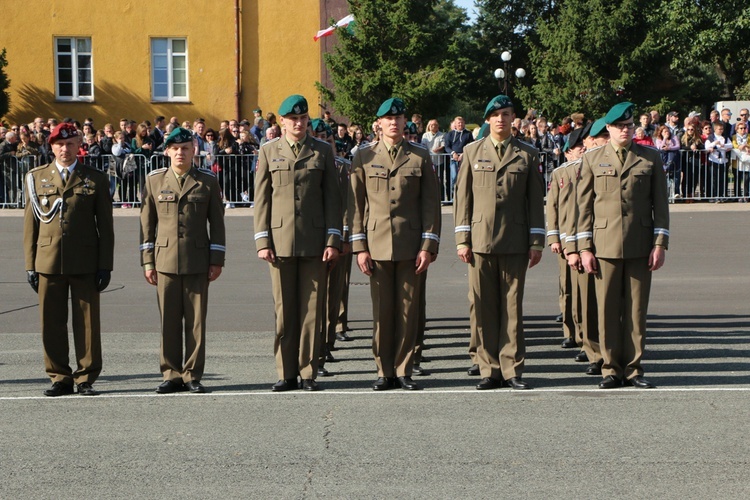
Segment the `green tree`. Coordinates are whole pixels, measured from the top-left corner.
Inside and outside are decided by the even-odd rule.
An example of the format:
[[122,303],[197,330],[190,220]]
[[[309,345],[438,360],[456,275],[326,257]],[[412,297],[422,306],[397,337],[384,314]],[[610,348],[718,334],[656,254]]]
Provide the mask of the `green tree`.
[[750,5],[746,1],[734,0],[671,0],[667,2],[659,2],[657,8],[648,11],[652,24],[659,35],[655,40],[660,48],[673,54],[671,68],[679,71],[687,67],[695,67],[697,61],[712,73],[709,78],[720,80],[722,88],[713,90],[718,93],[713,97],[735,99],[737,91],[745,85],[750,75],[750,45],[746,42],[750,21]]
[[5,67],[7,66],[6,50],[4,47],[1,53],[0,51],[0,117],[1,117],[8,113],[10,106],[10,97],[7,90],[10,86],[10,82],[5,71]]
[[435,116],[452,101],[460,75],[456,62],[462,57],[459,51],[461,37],[465,35],[467,29],[465,12],[455,6],[451,0],[428,0],[421,2],[406,0],[349,0],[350,12],[354,15],[356,24],[353,30],[337,30],[338,43],[332,53],[323,55],[334,85],[330,89],[317,81],[316,85],[324,100],[340,113],[359,123],[371,121],[380,103],[392,95],[405,99],[409,113],[419,112],[426,116]]
[[[557,10],[557,3],[550,0],[476,0],[477,15],[468,51],[469,59],[459,68],[465,76],[462,81],[462,96],[476,112],[479,119],[487,102],[501,91],[493,74],[495,69],[504,67],[501,55],[503,51],[511,51],[512,58],[508,67],[509,73],[513,75],[516,68],[524,68],[530,77],[529,65],[529,49],[538,43],[537,24],[553,17]],[[528,82],[528,78],[517,82],[515,76],[510,76],[508,94],[517,101],[518,91]],[[520,101],[516,103],[517,112],[520,112]]]
[[672,57],[668,52],[660,51],[654,39],[656,34],[651,29],[648,18],[642,14],[652,7],[653,2],[645,0],[622,0],[616,3],[605,0],[569,0],[561,4],[558,14],[554,18],[538,23],[539,43],[531,47],[530,58],[534,72],[535,83],[529,88],[521,89],[523,102],[558,120],[573,112],[583,112],[589,117],[600,116],[615,102],[628,99],[643,107],[655,105],[651,101],[654,95],[663,95],[678,83],[668,67]]

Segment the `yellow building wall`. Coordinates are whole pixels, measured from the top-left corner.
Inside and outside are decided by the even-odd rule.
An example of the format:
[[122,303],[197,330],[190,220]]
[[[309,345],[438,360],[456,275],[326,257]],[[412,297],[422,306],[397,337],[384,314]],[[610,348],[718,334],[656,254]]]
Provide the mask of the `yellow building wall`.
[[[175,116],[181,121],[204,117],[213,128],[223,119],[234,118],[236,113],[235,78],[235,0],[128,0],[106,1],[78,0],[45,0],[13,10],[12,21],[4,23],[0,33],[0,48],[6,47],[8,64],[6,71],[10,79],[11,108],[5,119],[13,123],[31,122],[35,116],[83,119],[91,116],[98,127],[125,117],[138,121],[152,120],[155,115]],[[281,101],[290,94],[298,93],[307,97],[314,117],[319,97],[314,85],[320,78],[320,46],[312,38],[319,28],[319,0],[241,0],[241,117],[252,117],[252,110],[259,106],[266,112],[276,112]],[[92,38],[94,89],[94,103],[55,101],[54,40],[56,36],[83,36]],[[150,37],[186,37],[188,46],[189,103],[151,103]]]
[[265,114],[270,111],[276,114],[282,101],[291,94],[301,94],[307,98],[311,116],[317,117],[319,97],[314,83],[320,80],[321,55],[319,42],[314,42],[313,37],[320,28],[320,0],[244,0],[242,23],[244,28],[243,39],[243,82],[242,109],[246,116],[252,117],[252,110],[259,106]]

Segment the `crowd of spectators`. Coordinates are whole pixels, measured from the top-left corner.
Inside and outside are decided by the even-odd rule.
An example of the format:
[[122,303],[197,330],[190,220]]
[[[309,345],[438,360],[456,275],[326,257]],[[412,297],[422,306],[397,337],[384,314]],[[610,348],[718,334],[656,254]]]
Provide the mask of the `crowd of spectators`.
[[[209,168],[217,175],[224,189],[228,208],[252,204],[255,154],[262,144],[281,136],[281,129],[274,114],[255,109],[252,120],[222,120],[216,129],[209,127],[203,118],[181,122],[175,117],[156,116],[152,122],[121,118],[118,131],[111,122],[97,129],[91,118],[81,123],[68,117],[63,121],[73,123],[81,132],[83,137],[78,160],[110,173],[112,198],[116,195],[124,208],[137,203],[144,173],[143,162],[162,154],[164,137],[179,125],[194,133],[196,154],[202,167]],[[748,109],[742,109],[736,122],[731,124],[732,112],[728,109],[711,111],[708,120],[701,120],[700,112],[692,112],[682,121],[676,111],[668,112],[663,123],[657,110],[641,113],[634,134],[634,142],[660,149],[669,181],[671,199],[683,199],[690,202],[694,196],[720,202],[731,196],[745,203],[750,197],[750,146],[748,142]],[[23,175],[31,168],[53,160],[46,138],[59,121],[40,117],[28,124],[0,126],[0,163],[3,173],[0,183],[0,204],[18,203]],[[479,136],[480,126],[468,131],[464,117],[456,116],[444,131],[437,119],[430,119],[425,127],[421,114],[413,114],[407,126],[416,129],[413,139],[428,149],[440,178],[443,200],[450,202],[464,147]],[[541,153],[541,169],[547,179],[551,171],[563,161],[562,152],[567,136],[574,130],[591,121],[581,113],[574,113],[555,123],[531,109],[524,118],[513,120],[511,135],[536,147]],[[334,121],[329,110],[321,118],[332,131],[337,155],[349,159],[362,146],[380,138],[377,122],[373,122],[367,131],[361,124]]]

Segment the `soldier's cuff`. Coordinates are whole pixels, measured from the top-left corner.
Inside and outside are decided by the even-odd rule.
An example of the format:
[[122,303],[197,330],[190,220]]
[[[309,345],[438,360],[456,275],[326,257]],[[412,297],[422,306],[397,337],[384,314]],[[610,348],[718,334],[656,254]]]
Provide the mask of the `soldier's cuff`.
[[539,245],[531,245],[530,249],[533,250],[539,251],[543,251],[544,247]]
[[155,269],[155,265],[152,263],[147,263],[143,265],[143,270],[146,271],[150,271]]

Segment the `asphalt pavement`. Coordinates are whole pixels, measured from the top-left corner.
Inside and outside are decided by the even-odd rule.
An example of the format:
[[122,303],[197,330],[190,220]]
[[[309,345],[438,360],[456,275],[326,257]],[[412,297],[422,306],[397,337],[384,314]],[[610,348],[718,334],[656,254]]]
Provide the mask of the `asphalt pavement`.
[[221,278],[210,286],[205,394],[156,395],[153,390],[160,382],[158,316],[155,289],[146,283],[139,267],[137,211],[117,210],[115,269],[109,289],[102,296],[104,370],[95,385],[101,396],[46,398],[41,394],[49,385],[43,370],[37,299],[25,280],[22,246],[22,219],[17,210],[0,212],[0,499],[43,498],[572,498],[747,498],[750,494],[750,291],[750,211],[745,204],[708,205],[673,206],[666,266],[654,275],[644,365],[647,378],[659,387],[653,390],[622,389],[603,391],[596,388],[599,378],[584,376],[585,363],[574,363],[575,352],[559,348],[562,336],[557,316],[557,268],[554,256],[546,250],[541,263],[528,273],[524,311],[528,350],[524,379],[533,385],[533,391],[475,391],[476,377],[468,377],[468,311],[466,267],[454,255],[452,216],[444,209],[442,252],[428,273],[427,377],[415,377],[424,390],[377,393],[369,389],[376,376],[371,349],[371,306],[367,278],[354,269],[350,294],[351,342],[339,343],[335,362],[327,365],[334,376],[320,379],[322,392],[271,394],[270,387],[277,379],[273,355],[273,310],[268,266],[255,257],[251,210],[227,210],[227,263]]

